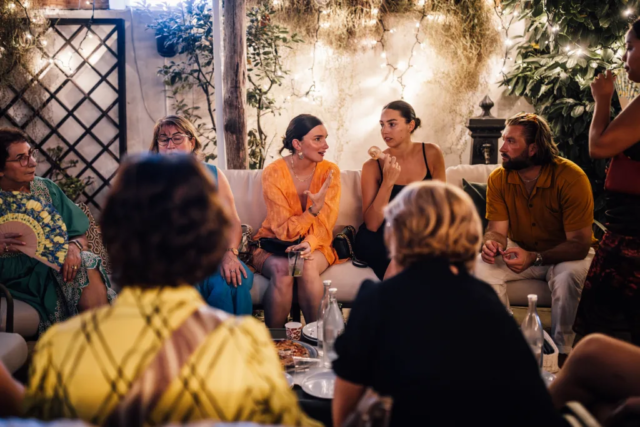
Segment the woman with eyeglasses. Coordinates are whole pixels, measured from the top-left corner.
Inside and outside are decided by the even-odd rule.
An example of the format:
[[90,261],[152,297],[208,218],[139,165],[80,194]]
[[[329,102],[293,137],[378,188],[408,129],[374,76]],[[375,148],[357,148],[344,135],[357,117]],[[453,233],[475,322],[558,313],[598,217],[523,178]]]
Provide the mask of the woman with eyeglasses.
[[88,244],[85,234],[90,225],[87,217],[78,206],[73,203],[55,183],[48,179],[35,176],[37,161],[37,149],[30,146],[27,136],[18,129],[0,128],[0,198],[7,192],[17,192],[30,193],[41,199],[43,203],[52,204],[61,216],[67,228],[69,244],[68,253],[60,273],[19,251],[18,247],[25,245],[20,234],[12,233],[0,233],[0,283],[7,287],[14,299],[22,301],[30,305],[38,312],[40,320],[37,331],[32,334],[40,334],[53,324],[86,310],[104,305],[114,299],[116,295],[112,289],[101,260],[97,255],[85,250]]
[[[238,257],[238,250],[242,237],[241,223],[235,205],[233,194],[226,176],[213,165],[205,163],[205,165],[214,176],[220,198],[229,210],[229,214],[232,223],[229,243],[218,272],[201,283],[197,287],[204,299],[212,306],[236,315],[251,315],[253,306],[250,292],[253,282],[253,273]],[[155,153],[166,154],[191,153],[201,160],[203,146],[192,123],[183,117],[171,115],[158,120],[155,126],[150,151]]]

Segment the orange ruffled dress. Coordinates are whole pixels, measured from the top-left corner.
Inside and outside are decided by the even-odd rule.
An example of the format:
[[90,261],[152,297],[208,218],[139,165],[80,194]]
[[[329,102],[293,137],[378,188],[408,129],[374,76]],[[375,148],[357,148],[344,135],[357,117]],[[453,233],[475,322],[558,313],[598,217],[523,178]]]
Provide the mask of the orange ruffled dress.
[[[254,239],[265,238],[275,238],[285,241],[293,241],[304,235],[304,241],[309,243],[312,251],[320,250],[331,266],[338,261],[337,255],[331,244],[333,239],[333,229],[337,220],[341,193],[340,170],[336,164],[324,160],[318,163],[310,184],[309,192],[317,193],[333,169],[333,179],[326,194],[325,203],[318,216],[314,217],[308,210],[312,203],[308,197],[307,205],[303,211],[291,174],[284,159],[279,159],[265,168],[262,175],[263,195],[267,208],[267,216]],[[253,253],[252,266],[261,273],[264,262],[272,254],[261,249],[256,249]]]

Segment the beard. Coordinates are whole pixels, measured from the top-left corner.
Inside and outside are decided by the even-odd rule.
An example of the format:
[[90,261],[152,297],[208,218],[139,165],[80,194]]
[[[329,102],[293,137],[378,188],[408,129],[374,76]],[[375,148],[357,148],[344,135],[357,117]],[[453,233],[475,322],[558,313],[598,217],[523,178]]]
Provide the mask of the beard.
[[503,160],[503,168],[506,170],[512,170],[517,171],[525,169],[529,167],[534,166],[534,163],[525,151],[520,155],[514,158],[509,157],[505,154],[508,160]]

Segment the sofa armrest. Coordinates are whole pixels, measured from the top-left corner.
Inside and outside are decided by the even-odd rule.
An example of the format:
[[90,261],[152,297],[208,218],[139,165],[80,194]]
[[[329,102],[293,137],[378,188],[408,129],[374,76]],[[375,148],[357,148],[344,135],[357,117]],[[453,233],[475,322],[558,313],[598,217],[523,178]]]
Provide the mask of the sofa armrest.
[[4,285],[0,284],[0,293],[4,293],[7,306],[6,315],[6,319],[5,332],[9,333],[13,333],[14,327],[14,304],[12,295],[9,291]]

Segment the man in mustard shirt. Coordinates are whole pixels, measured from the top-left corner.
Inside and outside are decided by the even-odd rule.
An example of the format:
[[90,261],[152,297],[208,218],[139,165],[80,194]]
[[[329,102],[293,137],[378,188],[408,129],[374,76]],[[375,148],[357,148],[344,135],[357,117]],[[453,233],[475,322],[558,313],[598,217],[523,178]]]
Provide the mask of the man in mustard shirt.
[[493,287],[504,304],[508,307],[507,282],[525,279],[547,280],[552,296],[552,337],[562,354],[570,353],[575,335],[572,329],[583,285],[594,253],[592,228],[594,204],[590,183],[584,171],[573,162],[560,157],[549,126],[544,119],[534,114],[521,113],[508,120],[503,136],[504,143],[500,150],[504,166],[495,170],[488,179],[486,217],[489,221],[480,257],[483,262],[477,262],[476,276]]

